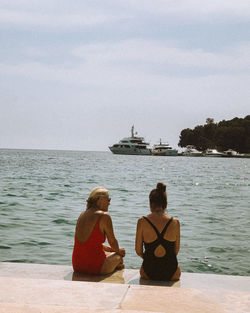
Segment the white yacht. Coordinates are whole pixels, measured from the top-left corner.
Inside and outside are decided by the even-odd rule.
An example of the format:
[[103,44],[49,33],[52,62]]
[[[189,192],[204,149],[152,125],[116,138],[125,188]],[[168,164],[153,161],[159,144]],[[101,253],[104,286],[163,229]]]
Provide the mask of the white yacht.
[[148,148],[149,144],[145,142],[143,137],[136,136],[137,134],[136,132],[134,135],[134,126],[132,126],[131,131],[131,137],[126,137],[119,141],[119,143],[115,144],[114,145],[109,147],[112,153],[116,154],[133,155],[151,155],[151,149]]
[[177,156],[178,154],[178,150],[174,149],[166,143],[162,143],[160,138],[160,143],[158,144],[153,145],[152,152],[153,155],[162,156]]
[[224,154],[219,152],[215,149],[207,149],[205,153],[205,156],[208,157],[222,157],[223,155]]
[[225,156],[229,156],[228,157],[232,156],[236,156],[240,154],[239,153],[231,149],[229,149],[223,152],[224,157]]
[[186,149],[183,153],[184,156],[193,156],[191,157],[203,156],[202,152],[197,150],[198,149],[193,148],[195,147],[191,145],[188,145],[186,148]]

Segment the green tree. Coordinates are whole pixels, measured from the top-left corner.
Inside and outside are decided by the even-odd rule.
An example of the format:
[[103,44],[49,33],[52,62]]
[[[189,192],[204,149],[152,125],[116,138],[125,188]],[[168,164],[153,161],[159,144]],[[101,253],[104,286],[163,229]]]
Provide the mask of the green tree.
[[206,120],[206,124],[213,124],[214,123],[214,119],[212,118],[207,118]]
[[231,149],[235,150],[241,153],[250,153],[250,115],[248,115],[244,118],[240,118],[236,117],[231,120],[223,120],[218,123],[214,123],[214,118],[206,118],[206,124],[197,126],[193,129],[188,128],[181,131],[180,138],[178,145],[182,147],[186,147],[187,145],[191,145],[195,146],[199,150],[205,150],[208,148],[216,148],[220,151]]

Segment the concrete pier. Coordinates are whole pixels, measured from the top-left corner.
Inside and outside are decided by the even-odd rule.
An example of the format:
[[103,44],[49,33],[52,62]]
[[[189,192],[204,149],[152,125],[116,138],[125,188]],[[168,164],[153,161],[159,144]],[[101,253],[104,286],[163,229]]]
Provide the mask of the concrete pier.
[[182,273],[181,280],[177,282],[159,282],[140,280],[139,271],[127,269],[115,272],[111,275],[101,276],[80,275],[73,273],[71,266],[46,265],[39,264],[7,263],[0,263],[0,313],[63,313],[67,312],[74,313],[133,313],[144,312],[193,313],[199,312],[206,313],[220,313],[224,312],[243,313],[250,312],[250,277],[204,274]]

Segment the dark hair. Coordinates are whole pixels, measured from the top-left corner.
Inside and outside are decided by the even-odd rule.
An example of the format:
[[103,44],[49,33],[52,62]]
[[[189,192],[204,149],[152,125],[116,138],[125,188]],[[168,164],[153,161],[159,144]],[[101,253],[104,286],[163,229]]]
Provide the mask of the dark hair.
[[156,188],[151,191],[149,196],[150,204],[151,205],[154,207],[161,207],[164,209],[166,209],[167,205],[167,198],[166,189],[166,185],[161,182],[158,182]]

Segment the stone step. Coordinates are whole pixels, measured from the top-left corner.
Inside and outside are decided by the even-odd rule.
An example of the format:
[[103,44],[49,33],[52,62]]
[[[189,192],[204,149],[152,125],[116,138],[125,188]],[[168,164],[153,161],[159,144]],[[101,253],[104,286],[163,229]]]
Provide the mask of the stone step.
[[22,278],[45,279],[57,280],[78,281],[100,282],[136,285],[143,285],[164,286],[186,288],[208,289],[225,290],[250,291],[250,276],[243,276],[221,275],[211,274],[189,273],[182,273],[180,281],[174,282],[164,282],[139,279],[139,269],[126,269],[114,272],[110,275],[95,275],[97,276],[75,273],[72,271],[72,266],[62,265],[35,264],[27,263],[20,263],[0,262],[0,277],[18,277]]
[[250,304],[250,277],[239,277],[218,275],[183,273],[180,281],[172,285],[156,285],[156,282],[146,282],[140,280],[138,270],[122,270],[105,277],[83,275],[74,281],[71,266],[46,265],[13,263],[0,263],[0,313],[60,313],[70,312],[76,313],[80,312],[89,313],[134,313],[143,312],[194,313],[198,312],[207,313],[216,313],[229,312],[238,313],[249,312]]

